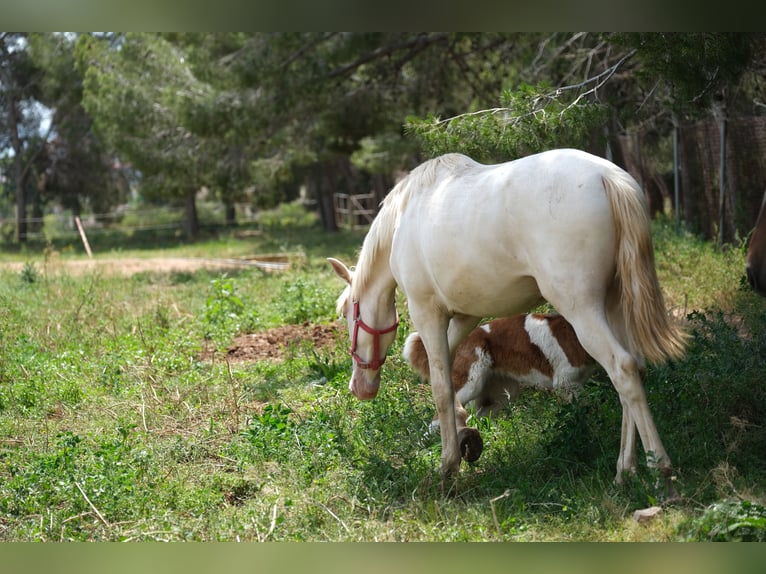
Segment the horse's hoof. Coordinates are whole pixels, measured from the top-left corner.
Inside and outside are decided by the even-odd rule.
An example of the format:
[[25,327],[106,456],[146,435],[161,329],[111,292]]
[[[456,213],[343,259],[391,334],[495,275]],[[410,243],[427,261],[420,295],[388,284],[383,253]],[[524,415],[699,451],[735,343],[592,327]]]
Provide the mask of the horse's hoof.
[[477,429],[469,427],[463,427],[458,433],[458,439],[461,455],[464,460],[468,462],[474,462],[479,458],[483,450],[483,441],[479,432]]

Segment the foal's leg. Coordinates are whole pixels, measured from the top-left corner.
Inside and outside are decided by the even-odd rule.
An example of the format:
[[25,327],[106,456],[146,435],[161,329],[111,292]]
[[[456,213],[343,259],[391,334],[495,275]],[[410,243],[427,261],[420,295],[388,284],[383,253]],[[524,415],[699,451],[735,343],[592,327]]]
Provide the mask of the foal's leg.
[[482,394],[477,399],[477,408],[476,415],[481,418],[486,417],[494,417],[510,403],[515,401],[520,392],[520,385],[518,381],[510,377],[495,373],[489,373],[484,381]]

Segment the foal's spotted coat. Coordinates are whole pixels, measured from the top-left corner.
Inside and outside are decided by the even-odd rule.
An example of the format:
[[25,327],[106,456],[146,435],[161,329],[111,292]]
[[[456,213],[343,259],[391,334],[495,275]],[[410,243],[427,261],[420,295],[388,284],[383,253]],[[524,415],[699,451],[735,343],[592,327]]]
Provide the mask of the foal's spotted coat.
[[[474,400],[477,416],[489,416],[517,397],[522,387],[532,387],[555,390],[568,400],[578,392],[597,365],[580,344],[571,325],[559,314],[520,314],[511,317],[493,320],[474,329],[457,349],[452,370],[452,381],[459,400],[463,406]],[[418,332],[408,335],[402,355],[423,379],[429,379],[428,357]],[[432,428],[438,427],[438,418],[434,418]]]

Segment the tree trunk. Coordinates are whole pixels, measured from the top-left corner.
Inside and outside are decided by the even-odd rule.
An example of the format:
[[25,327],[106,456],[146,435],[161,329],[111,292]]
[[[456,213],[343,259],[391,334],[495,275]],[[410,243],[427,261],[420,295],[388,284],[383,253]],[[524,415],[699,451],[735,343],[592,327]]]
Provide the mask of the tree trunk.
[[227,203],[225,206],[225,226],[236,226],[236,210],[235,205],[231,203]]
[[22,144],[18,130],[19,114],[16,100],[13,96],[11,92],[8,92],[6,100],[8,108],[8,126],[11,143],[12,148],[14,152],[13,163],[13,175],[15,187],[16,213],[16,241],[21,243],[27,241],[26,200],[26,175],[23,163],[23,153]]
[[184,230],[185,234],[188,239],[196,239],[199,235],[199,224],[196,203],[196,190],[192,190],[186,195],[184,225]]
[[612,151],[616,157],[621,158],[616,163],[625,169],[634,177],[641,187],[646,198],[648,207],[653,217],[664,212],[665,203],[669,198],[669,191],[666,183],[649,162],[643,151],[643,134],[639,132],[617,136],[616,149]]
[[322,222],[325,231],[334,232],[338,232],[338,226],[335,217],[335,212],[333,199],[335,176],[335,170],[333,165],[329,162],[322,162],[316,171],[316,181],[314,187],[318,208]]
[[680,196],[680,165],[679,160],[680,156],[679,131],[679,125],[678,118],[674,112],[672,117],[673,127],[672,135],[673,141],[673,173],[674,189],[673,208],[676,224],[680,224]]
[[16,241],[20,243],[26,242],[27,238],[26,204],[25,181],[23,166],[21,164],[22,160],[16,155],[13,162],[13,167],[16,190]]
[[719,203],[718,242],[720,246],[724,243],[726,222],[726,181],[727,177],[726,162],[726,144],[727,122],[725,108],[720,108],[717,114],[719,122],[719,139],[720,143],[719,164]]
[[713,121],[705,120],[696,123],[682,126],[679,135],[679,148],[681,203],[683,219],[690,229],[708,239],[715,239],[715,229],[716,213],[713,186],[717,179],[717,162],[719,138],[718,127]]

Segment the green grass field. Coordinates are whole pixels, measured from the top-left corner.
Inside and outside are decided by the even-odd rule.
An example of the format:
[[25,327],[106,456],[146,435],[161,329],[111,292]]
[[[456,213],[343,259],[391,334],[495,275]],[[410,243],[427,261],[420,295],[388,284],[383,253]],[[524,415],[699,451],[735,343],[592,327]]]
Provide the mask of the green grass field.
[[647,525],[632,520],[633,510],[664,503],[654,475],[645,465],[624,487],[613,484],[622,410],[605,373],[598,371],[575,402],[566,405],[543,393],[527,393],[496,420],[471,421],[481,429],[486,449],[475,465],[463,464],[458,495],[444,496],[439,487],[439,438],[426,432],[433,413],[430,389],[415,377],[399,353],[410,326],[405,303],[400,301],[402,324],[384,369],[382,390],[374,401],[360,403],[346,390],[351,367],[345,330],[336,345],[319,349],[308,343],[291,344],[282,361],[227,362],[224,353],[205,359],[203,349],[226,350],[237,333],[258,332],[285,324],[334,323],[335,300],[342,286],[324,261],[328,255],[353,263],[364,233],[325,234],[313,220],[300,216],[283,225],[277,217],[258,234],[240,240],[230,231],[192,244],[166,238],[144,248],[136,238],[122,250],[91,243],[97,258],[168,256],[227,258],[278,252],[303,254],[287,272],[270,273],[255,269],[177,272],[145,271],[129,276],[101,272],[67,273],[64,262],[83,257],[79,244],[30,247],[0,258],[24,263],[22,270],[0,271],[0,540],[9,541],[236,541],[599,541],[766,540],[763,484],[766,473],[766,303],[744,287],[744,256],[742,248],[719,249],[661,220],[654,227],[658,271],[672,311],[687,322],[692,335],[687,355],[682,361],[650,367],[646,388],[657,426],[676,469],[680,502],[663,505],[663,514]]

